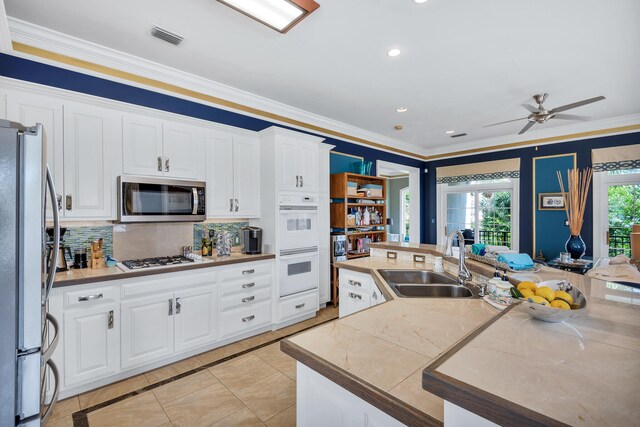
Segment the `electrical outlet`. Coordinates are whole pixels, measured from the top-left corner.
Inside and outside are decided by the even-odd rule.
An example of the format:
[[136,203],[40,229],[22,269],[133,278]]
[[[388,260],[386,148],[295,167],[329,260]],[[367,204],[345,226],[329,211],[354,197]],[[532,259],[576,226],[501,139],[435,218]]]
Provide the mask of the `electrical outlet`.
[[569,221],[565,219],[564,222],[564,226],[567,227],[569,226]]

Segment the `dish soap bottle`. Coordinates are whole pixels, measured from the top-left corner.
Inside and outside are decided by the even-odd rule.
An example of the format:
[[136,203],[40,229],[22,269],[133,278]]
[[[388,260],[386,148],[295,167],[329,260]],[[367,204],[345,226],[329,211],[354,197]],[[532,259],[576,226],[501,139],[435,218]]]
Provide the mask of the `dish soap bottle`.
[[493,277],[488,281],[487,286],[488,294],[493,297],[495,298],[496,296],[496,286],[502,282],[501,275],[498,267],[496,267],[495,270]]

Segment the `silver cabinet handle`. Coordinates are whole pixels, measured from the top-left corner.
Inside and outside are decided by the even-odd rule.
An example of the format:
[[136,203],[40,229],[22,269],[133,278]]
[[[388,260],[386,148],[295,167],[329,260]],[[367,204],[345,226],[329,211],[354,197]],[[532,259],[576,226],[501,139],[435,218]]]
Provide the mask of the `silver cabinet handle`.
[[255,296],[250,296],[248,297],[242,298],[242,302],[244,303],[253,301],[255,298]]
[[56,196],[58,211],[62,211],[62,196],[61,194],[57,194]]
[[235,212],[238,212],[239,208],[239,204],[238,199],[235,199]]
[[362,283],[358,281],[350,280],[348,280],[349,285],[355,286],[362,287]]
[[301,174],[300,179],[300,187],[303,187],[304,185],[303,181],[303,177]]
[[66,210],[72,210],[72,196],[71,194],[67,194],[66,197]]
[[108,329],[113,329],[114,325],[114,311],[112,310],[111,309],[108,313],[108,320],[107,325],[108,323]]
[[357,299],[362,300],[362,296],[358,294],[355,294],[351,292],[348,293],[348,294],[350,298],[355,299]]
[[169,299],[168,302],[168,316],[172,316],[173,314],[173,299]]
[[230,200],[230,212],[233,212],[233,200],[232,198],[228,199]]
[[255,283],[253,282],[251,283],[243,284],[242,287],[243,289],[250,288],[254,287],[255,285]]
[[170,159],[168,158],[166,158],[165,161],[165,172],[169,172],[170,170],[170,162],[169,164]]
[[242,322],[248,322],[254,319],[255,317],[255,315],[252,315],[242,318]]
[[376,291],[373,291],[372,296],[372,298],[376,300],[378,299],[378,295],[377,295]]
[[97,294],[82,296],[78,297],[78,301],[81,302],[91,301],[93,300],[102,299],[104,294],[100,293],[98,294]]
[[299,177],[300,176],[296,175],[296,188],[299,187]]
[[295,306],[296,309],[300,309],[304,307],[306,304],[307,303],[304,303],[296,305]]
[[160,172],[162,172],[162,158],[163,157],[159,156],[157,158],[157,170]]
[[179,297],[177,297],[175,302],[176,314],[180,314],[181,310],[181,298]]
[[250,270],[246,270],[242,271],[242,275],[246,275],[253,274],[255,273],[255,269],[248,269]]

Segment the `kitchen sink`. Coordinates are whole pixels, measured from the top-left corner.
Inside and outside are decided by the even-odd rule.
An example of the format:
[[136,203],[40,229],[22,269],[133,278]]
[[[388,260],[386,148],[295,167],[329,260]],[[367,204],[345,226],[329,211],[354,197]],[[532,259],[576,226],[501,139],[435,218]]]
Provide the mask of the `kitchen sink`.
[[446,298],[477,298],[478,296],[474,289],[459,285],[456,278],[446,273],[436,273],[431,271],[421,270],[379,270],[379,272],[397,295],[401,297]]

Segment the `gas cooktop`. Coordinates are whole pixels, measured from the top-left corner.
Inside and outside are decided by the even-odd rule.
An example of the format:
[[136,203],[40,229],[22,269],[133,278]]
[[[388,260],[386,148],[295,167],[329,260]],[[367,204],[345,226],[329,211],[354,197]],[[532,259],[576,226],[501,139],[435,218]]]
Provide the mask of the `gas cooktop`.
[[175,255],[177,256],[172,256],[149,258],[133,260],[126,260],[122,262],[123,266],[130,270],[134,270],[138,269],[160,267],[167,267],[180,264],[186,264],[193,263],[194,260],[185,257],[181,255]]

